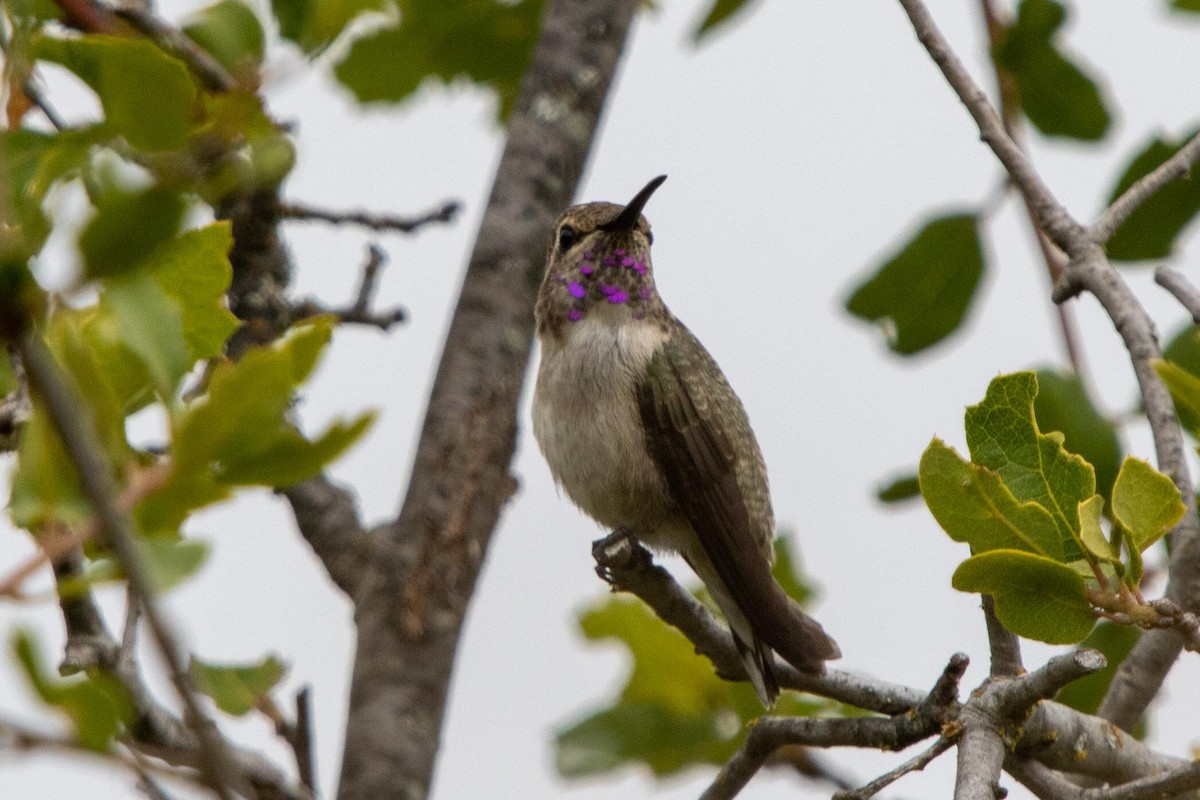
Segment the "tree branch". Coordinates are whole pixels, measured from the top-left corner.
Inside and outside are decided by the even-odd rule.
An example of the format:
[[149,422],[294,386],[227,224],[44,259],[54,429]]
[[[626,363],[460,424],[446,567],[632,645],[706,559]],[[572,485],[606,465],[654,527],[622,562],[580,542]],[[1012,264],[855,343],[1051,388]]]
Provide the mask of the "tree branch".
[[1004,627],[996,615],[994,600],[990,595],[981,595],[981,604],[983,609],[991,654],[990,673],[991,677],[1014,676],[1020,674],[1023,668],[1019,639]]
[[1177,153],[1134,183],[1104,211],[1089,230],[1091,240],[1099,244],[1105,244],[1125,220],[1148,199],[1169,183],[1187,176],[1200,159],[1200,132],[1191,138]]
[[1021,149],[1006,132],[1003,122],[980,87],[974,81],[935,24],[925,5],[919,0],[899,0],[910,20],[917,36],[979,127],[981,137],[1002,163],[1029,206],[1038,224],[1062,250],[1070,254],[1086,236],[1086,230],[1074,220],[1052,194]]
[[340,789],[340,800],[373,800],[400,795],[422,798],[427,794],[443,723],[448,684],[466,609],[501,510],[517,486],[508,469],[515,448],[517,408],[533,336],[533,304],[543,265],[546,239],[556,217],[573,197],[638,1],[634,0],[551,0],[546,6],[537,43],[508,126],[506,142],[437,371],[404,503],[394,523],[373,536],[372,558],[356,601],[358,636]]
[[17,344],[32,390],[44,403],[50,420],[78,473],[84,492],[97,518],[106,543],[112,550],[122,568],[131,591],[145,610],[146,619],[172,681],[184,705],[185,717],[198,739],[203,762],[202,767],[210,786],[224,800],[233,800],[233,790],[241,781],[224,740],[199,704],[178,644],[158,608],[150,576],[136,549],[129,521],[116,505],[117,489],[92,430],[87,425],[81,405],[41,341],[26,335]]
[[[921,0],[899,0],[909,17],[918,37],[977,123],[983,140],[990,146],[1032,208],[1040,226],[1070,258],[1051,298],[1060,303],[1085,289],[1094,295],[1105,309],[1130,354],[1153,436],[1159,468],[1171,477],[1181,493],[1187,512],[1171,534],[1172,553],[1167,597],[1186,611],[1200,611],[1200,522],[1196,515],[1196,500],[1186,464],[1181,430],[1169,393],[1151,365],[1161,354],[1153,324],[1126,284],[1107,259],[1097,242],[1144,198],[1136,192],[1113,213],[1106,212],[1096,228],[1085,228],[1068,214],[1005,131],[1001,120],[938,30]],[[1178,633],[1157,630],[1146,632],[1119,668],[1099,712],[1125,729],[1131,728],[1156,693],[1183,646]],[[1169,167],[1145,186],[1160,187],[1177,167]],[[1190,164],[1196,157],[1192,141],[1184,149],[1187,153],[1178,164]]]
[[325,567],[335,585],[351,598],[356,596],[367,558],[368,537],[362,528],[357,509],[349,492],[335,485],[322,474],[292,486],[278,490],[288,500],[300,532]]
[[932,745],[924,751],[874,780],[855,790],[836,792],[830,800],[868,800],[900,778],[914,771],[919,771],[956,744],[959,729],[955,728],[951,735],[944,734]]
[[[625,536],[610,547],[603,546],[609,539],[597,540],[593,547],[593,555],[603,576],[616,590],[629,592],[640,598],[665,622],[677,628],[693,643],[697,653],[711,660],[718,675],[727,680],[748,680],[729,631],[715,620],[707,609],[678,583],[667,570],[655,564],[648,550],[631,538]],[[862,708],[890,715],[906,713],[920,703],[924,695],[920,690],[827,668],[825,675],[816,676],[804,673],[777,659],[776,673],[782,687],[819,695]]]
[[1195,324],[1200,324],[1200,291],[1180,272],[1168,266],[1164,265],[1157,268],[1155,272],[1155,281],[1173,295],[1191,315]]
[[841,718],[833,719],[790,717],[763,717],[751,723],[744,743],[723,767],[700,800],[726,800],[737,795],[777,749],[786,745],[800,745],[824,747],[845,746],[899,750],[939,732],[957,710],[957,687],[967,665],[967,657],[957,653],[949,662],[932,690],[911,712],[890,717]]
[[284,219],[307,221],[320,221],[336,225],[349,224],[365,227],[375,231],[384,231],[413,233],[433,223],[450,223],[456,218],[461,209],[461,204],[456,201],[447,201],[440,206],[425,213],[410,217],[372,213],[364,211],[348,211],[340,212],[322,209],[297,202],[281,201],[279,208],[280,214]]
[[145,5],[137,2],[129,2],[112,6],[112,11],[132,27],[154,42],[160,49],[184,62],[208,90],[220,93],[230,91],[238,86],[237,82],[218,61],[183,32],[154,15]]

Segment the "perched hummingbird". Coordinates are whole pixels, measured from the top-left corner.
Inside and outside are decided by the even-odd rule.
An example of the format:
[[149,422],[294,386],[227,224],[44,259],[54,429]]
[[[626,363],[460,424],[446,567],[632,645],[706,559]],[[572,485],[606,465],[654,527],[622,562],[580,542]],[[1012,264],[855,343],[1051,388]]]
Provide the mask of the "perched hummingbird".
[[625,207],[598,201],[567,208],[555,226],[536,306],[541,359],[533,407],[534,434],[555,479],[574,503],[600,524],[632,535],[656,550],[678,552],[697,573],[727,619],[749,677],[765,707],[772,706],[779,691],[772,650],[803,672],[821,674],[826,661],[841,656],[836,643],[787,596],[771,575],[774,522],[764,461],[741,402],[709,353],[665,305],[656,290],[649,252],[653,237],[642,209],[666,175],[651,180]]

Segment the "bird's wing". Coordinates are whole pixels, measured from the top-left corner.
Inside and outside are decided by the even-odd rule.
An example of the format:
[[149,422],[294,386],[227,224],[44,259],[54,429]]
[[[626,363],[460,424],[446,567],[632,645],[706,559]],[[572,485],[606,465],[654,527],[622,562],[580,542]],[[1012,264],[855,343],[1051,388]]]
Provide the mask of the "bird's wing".
[[[723,428],[713,406],[722,403],[721,415],[727,423],[746,427],[737,433],[750,435],[743,409],[712,359],[685,328],[680,333],[692,340],[685,350],[669,340],[652,359],[637,394],[648,449],[665,476],[670,495],[689,522],[727,592],[751,624],[755,632],[797,668],[820,673],[823,659],[836,657],[836,645],[824,635],[819,626],[794,605],[772,577],[763,542],[769,542],[773,532],[756,530],[756,526],[771,524],[769,515],[754,517],[738,480],[738,456],[729,432]],[[706,388],[699,391],[699,380],[706,382]]]

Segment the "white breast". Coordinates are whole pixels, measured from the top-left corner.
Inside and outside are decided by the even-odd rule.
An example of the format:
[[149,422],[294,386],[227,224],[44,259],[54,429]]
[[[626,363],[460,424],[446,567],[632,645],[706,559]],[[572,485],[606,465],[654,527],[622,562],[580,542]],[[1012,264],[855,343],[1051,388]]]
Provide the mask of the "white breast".
[[640,529],[659,524],[669,502],[663,483],[646,450],[636,398],[636,384],[665,335],[656,323],[595,313],[565,327],[563,339],[546,338],[542,343],[542,355],[536,387],[533,415],[534,434],[555,478],[574,503],[604,526]]

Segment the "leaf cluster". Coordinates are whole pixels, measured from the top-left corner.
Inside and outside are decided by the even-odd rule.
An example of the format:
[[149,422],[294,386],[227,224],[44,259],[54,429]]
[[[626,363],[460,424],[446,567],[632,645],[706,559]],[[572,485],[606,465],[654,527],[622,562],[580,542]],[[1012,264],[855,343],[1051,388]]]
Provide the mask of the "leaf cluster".
[[1042,433],[1034,411],[1039,381],[1032,371],[1001,376],[992,381],[983,401],[967,410],[965,424],[970,461],[935,437],[920,460],[920,491],[937,522],[953,540],[969,543],[972,555],[956,569],[951,583],[958,590],[992,595],[1000,621],[1016,634],[1050,643],[1067,644],[1084,640],[1103,611],[1103,598],[1113,593],[1139,597],[1143,570],[1142,553],[1165,535],[1183,515],[1184,507],[1173,481],[1140,459],[1126,456],[1113,483],[1110,503],[1097,490],[1095,467],[1081,456],[1067,451],[1060,432]]

